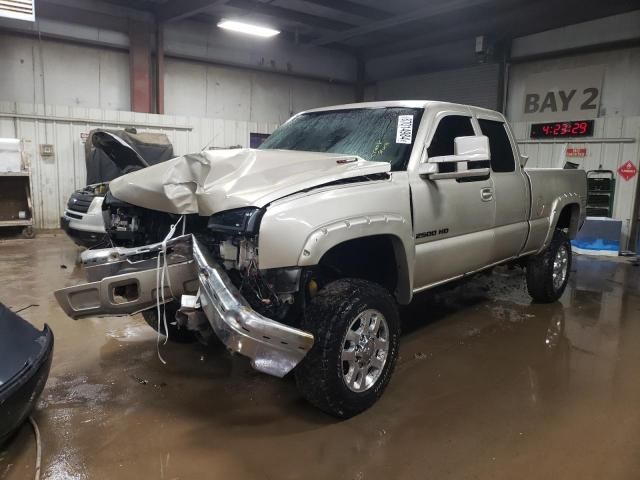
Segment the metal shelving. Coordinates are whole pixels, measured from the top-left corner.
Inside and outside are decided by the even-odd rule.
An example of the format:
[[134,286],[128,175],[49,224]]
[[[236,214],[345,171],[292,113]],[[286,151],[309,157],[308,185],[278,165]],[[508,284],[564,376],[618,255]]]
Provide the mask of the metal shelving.
[[[19,172],[0,172],[0,227],[23,227],[22,234],[25,238],[32,238],[35,236],[33,228],[33,209],[30,182],[30,171],[21,171]],[[23,212],[24,218],[21,217]]]

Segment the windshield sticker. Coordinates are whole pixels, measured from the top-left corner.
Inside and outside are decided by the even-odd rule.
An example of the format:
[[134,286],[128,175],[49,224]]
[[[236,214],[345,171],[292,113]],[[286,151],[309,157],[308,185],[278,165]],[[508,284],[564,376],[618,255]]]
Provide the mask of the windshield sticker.
[[412,142],[413,119],[413,115],[399,115],[398,119],[396,137],[396,143],[405,144],[411,144]]

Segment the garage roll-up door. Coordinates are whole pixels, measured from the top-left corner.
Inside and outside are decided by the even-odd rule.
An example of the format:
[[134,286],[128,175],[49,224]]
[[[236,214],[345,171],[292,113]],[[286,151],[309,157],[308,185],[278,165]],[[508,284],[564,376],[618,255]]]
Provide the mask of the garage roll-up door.
[[491,109],[498,109],[499,79],[500,73],[498,64],[484,64],[466,68],[442,71],[425,74],[380,81],[367,89],[367,100],[383,100],[416,99],[435,100],[474,105]]

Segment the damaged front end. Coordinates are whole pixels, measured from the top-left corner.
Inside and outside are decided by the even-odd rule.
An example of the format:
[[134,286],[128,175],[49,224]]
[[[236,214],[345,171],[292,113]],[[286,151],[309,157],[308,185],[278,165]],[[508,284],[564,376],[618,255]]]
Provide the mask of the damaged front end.
[[[208,246],[191,233],[165,241],[139,247],[117,247],[83,252],[81,257],[89,282],[55,291],[55,296],[64,311],[74,319],[90,316],[132,314],[156,307],[159,297],[167,301],[180,301],[182,295],[197,295],[197,301],[190,309],[197,308],[204,312],[212,330],[229,349],[248,357],[256,370],[282,378],[301,361],[313,345],[314,335],[263,315],[260,311],[283,315],[283,300],[287,301],[286,281],[299,276],[299,272],[277,272],[278,281],[284,284],[285,293],[276,291],[273,285],[247,271],[258,264],[251,257],[251,245],[224,245],[224,240]],[[257,293],[258,311],[241,292],[249,281],[265,283],[261,288],[271,288],[271,293],[263,293],[259,284],[247,290]],[[243,265],[244,274],[234,282],[229,274],[240,273],[236,270],[226,271],[223,265],[225,261]],[[166,265],[166,281],[162,284],[158,280],[162,265]],[[180,317],[189,317],[189,309],[182,309]],[[215,256],[209,251],[211,247],[217,248]],[[236,244],[249,241],[241,238]]]

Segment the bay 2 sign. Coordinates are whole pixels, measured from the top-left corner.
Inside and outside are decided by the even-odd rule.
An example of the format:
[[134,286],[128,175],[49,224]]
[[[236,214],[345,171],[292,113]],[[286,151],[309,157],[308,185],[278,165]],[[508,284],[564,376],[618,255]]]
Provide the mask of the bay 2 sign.
[[526,121],[551,120],[556,121],[561,120],[592,119],[597,117],[600,103],[603,74],[603,67],[596,66],[574,69],[550,71],[531,75],[526,80],[523,102],[522,119]]

